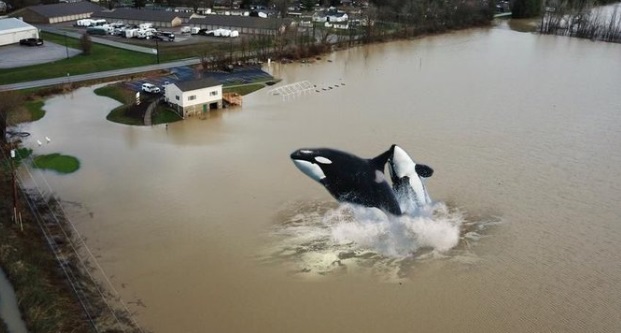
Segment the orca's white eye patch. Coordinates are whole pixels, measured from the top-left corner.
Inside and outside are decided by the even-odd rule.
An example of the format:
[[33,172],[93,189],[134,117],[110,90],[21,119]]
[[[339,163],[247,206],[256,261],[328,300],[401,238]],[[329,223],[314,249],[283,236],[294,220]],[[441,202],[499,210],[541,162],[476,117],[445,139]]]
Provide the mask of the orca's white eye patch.
[[316,158],[315,156],[315,161],[322,164],[332,164],[332,161],[329,159],[321,156],[317,156]]

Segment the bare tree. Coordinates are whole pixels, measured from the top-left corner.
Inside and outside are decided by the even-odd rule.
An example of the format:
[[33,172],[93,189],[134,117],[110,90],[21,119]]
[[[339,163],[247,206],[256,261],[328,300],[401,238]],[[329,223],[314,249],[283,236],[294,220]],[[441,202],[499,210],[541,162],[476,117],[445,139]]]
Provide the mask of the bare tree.
[[80,44],[84,55],[90,55],[92,47],[92,41],[89,34],[88,33],[84,33],[81,38],[80,40]]

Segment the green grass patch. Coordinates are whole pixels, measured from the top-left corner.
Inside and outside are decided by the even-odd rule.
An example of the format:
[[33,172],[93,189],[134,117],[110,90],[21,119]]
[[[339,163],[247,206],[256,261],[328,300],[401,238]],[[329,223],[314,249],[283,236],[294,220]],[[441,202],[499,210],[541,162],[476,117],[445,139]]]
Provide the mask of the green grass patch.
[[[91,51],[91,55],[80,55],[48,63],[23,67],[4,69],[0,69],[0,84],[5,84],[29,81],[36,79],[43,79],[60,77],[64,77],[68,74],[73,75],[83,74],[116,69],[120,69],[154,64],[157,61],[153,55],[121,49],[99,44],[93,43]],[[79,40],[58,35],[42,32],[41,35],[44,40],[64,45],[66,40],[67,46],[73,48],[80,49]],[[39,50],[33,50],[34,53]]]
[[27,101],[25,104],[26,108],[30,114],[31,118],[31,121],[35,121],[40,119],[44,117],[45,113],[44,109],[43,111],[44,101],[42,100],[35,100],[31,101]]
[[53,170],[60,173],[65,174],[73,173],[79,169],[80,163],[78,159],[72,156],[62,155],[58,153],[52,153],[54,154],[41,155],[34,157],[33,162],[33,166],[40,169]]
[[259,90],[265,87],[265,84],[261,83],[254,83],[256,84],[251,84],[243,85],[232,87],[227,87],[223,88],[223,93],[227,93],[234,92],[238,93],[241,95],[246,95],[258,90]]
[[122,124],[131,125],[144,126],[144,120],[133,117],[127,115],[127,111],[130,106],[124,105],[118,107],[114,109],[107,115],[106,119],[109,121]]
[[121,103],[125,104],[132,99],[131,94],[128,89],[124,89],[124,88],[117,84],[113,84],[95,89],[94,91],[96,95],[108,97],[113,99]]
[[153,115],[152,122],[154,125],[175,122],[183,119],[179,115],[169,108],[158,104]]

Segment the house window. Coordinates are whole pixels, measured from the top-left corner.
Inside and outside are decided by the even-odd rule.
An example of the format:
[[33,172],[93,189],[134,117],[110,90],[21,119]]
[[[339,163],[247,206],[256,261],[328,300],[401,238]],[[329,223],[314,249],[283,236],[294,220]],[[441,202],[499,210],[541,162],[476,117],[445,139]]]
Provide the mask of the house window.
[[191,95],[187,97],[189,98],[188,99],[189,101],[194,100],[196,99],[196,95]]
[[210,94],[210,96],[217,96],[218,95],[218,91],[211,91]]
[[176,100],[180,100],[180,97],[177,95],[175,96]]

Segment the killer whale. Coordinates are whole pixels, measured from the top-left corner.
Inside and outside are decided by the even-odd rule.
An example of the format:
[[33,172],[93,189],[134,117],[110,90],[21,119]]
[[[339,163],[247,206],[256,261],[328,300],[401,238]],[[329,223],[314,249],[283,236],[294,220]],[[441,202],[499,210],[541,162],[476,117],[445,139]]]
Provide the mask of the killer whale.
[[391,148],[392,153],[388,160],[388,167],[394,192],[397,199],[403,212],[412,213],[418,208],[431,203],[431,200],[426,188],[423,178],[430,178],[433,174],[433,169],[427,165],[415,163],[412,159],[403,149],[394,144]]
[[352,203],[370,207],[375,207],[394,215],[401,215],[402,211],[393,190],[387,181],[384,173],[385,165],[392,156],[393,147],[373,159],[365,159],[349,153],[329,148],[305,148],[294,151],[290,156],[296,166],[309,177],[323,185],[333,197],[339,201]]

